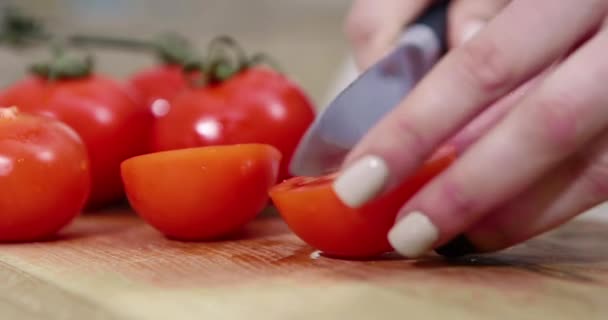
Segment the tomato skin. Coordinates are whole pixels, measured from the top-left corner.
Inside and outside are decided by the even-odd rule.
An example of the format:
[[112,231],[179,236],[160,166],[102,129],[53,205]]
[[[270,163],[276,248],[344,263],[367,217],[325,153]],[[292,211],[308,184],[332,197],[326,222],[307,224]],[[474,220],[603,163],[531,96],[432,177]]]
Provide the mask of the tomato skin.
[[[58,121],[37,116],[18,114],[13,117],[0,116],[0,191],[0,242],[20,242],[42,240],[53,235],[77,216],[83,207],[90,191],[90,169],[86,149],[80,137],[68,126]],[[1,113],[11,109],[3,108]]]
[[455,157],[455,150],[451,149],[444,149],[434,157],[415,175],[403,183],[393,191],[373,201],[358,209],[353,209],[345,206],[333,191],[331,186],[336,174],[332,174],[321,177],[296,177],[285,181],[273,187],[269,193],[274,204],[292,231],[308,244],[330,256],[346,258],[371,258],[393,250],[386,236],[394,223],[397,214],[402,205],[427,182],[447,167]]
[[252,67],[221,83],[202,87],[189,87],[173,99],[170,104],[170,109],[165,115],[158,115],[153,136],[154,149],[158,151],[201,146],[249,143],[260,143],[272,145],[281,151],[283,158],[279,175],[281,180],[289,176],[287,166],[301,137],[312,122],[315,116],[313,107],[303,92],[282,75],[269,69]]
[[147,108],[151,108],[157,100],[165,100],[159,103],[166,103],[178,94],[182,90],[188,86],[188,79],[185,77],[181,66],[176,64],[160,64],[150,68],[142,70],[132,75],[128,82],[128,86],[138,98]]
[[0,95],[0,105],[18,105],[23,112],[48,116],[58,119],[72,127],[79,134],[86,144],[91,164],[92,176],[92,188],[87,207],[98,207],[123,199],[124,195],[120,174],[120,164],[122,160],[148,151],[153,117],[137,104],[122,85],[108,78],[98,75],[91,76],[69,80],[49,81],[41,77],[33,76],[13,85]]
[[258,144],[244,144],[241,145],[200,147],[161,152],[138,156],[124,161],[122,165],[122,176],[130,203],[136,212],[145,220],[159,231],[171,238],[182,240],[207,240],[224,236],[237,230],[253,219],[268,204],[268,189],[276,183],[281,154],[273,146]]

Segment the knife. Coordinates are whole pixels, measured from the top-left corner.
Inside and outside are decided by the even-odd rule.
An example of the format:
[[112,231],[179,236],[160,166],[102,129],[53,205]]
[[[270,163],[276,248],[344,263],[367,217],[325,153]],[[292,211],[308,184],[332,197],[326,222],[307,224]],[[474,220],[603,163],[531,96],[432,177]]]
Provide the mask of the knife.
[[349,85],[319,114],[300,140],[289,167],[290,173],[297,176],[316,176],[335,171],[339,168],[346,155],[374,124],[378,122],[386,113],[395,108],[398,104],[441,57],[447,49],[446,40],[446,18],[448,0],[438,1],[426,10],[420,18],[405,28],[395,49],[359,76]]

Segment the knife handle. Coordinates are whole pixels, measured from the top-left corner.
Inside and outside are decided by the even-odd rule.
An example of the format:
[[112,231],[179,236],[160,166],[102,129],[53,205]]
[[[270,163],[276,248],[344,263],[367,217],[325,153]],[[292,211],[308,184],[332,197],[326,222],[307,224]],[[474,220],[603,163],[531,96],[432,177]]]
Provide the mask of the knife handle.
[[432,5],[416,20],[412,24],[408,26],[408,29],[418,25],[426,26],[433,34],[439,46],[440,52],[444,53],[447,49],[447,11],[450,0],[441,0],[436,2]]

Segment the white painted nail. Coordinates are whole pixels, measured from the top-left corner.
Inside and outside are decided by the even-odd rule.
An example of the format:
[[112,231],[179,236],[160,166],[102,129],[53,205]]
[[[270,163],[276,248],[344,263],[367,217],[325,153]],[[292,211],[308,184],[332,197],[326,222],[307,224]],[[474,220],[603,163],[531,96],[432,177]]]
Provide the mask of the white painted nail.
[[485,25],[485,21],[476,19],[477,20],[472,20],[466,23],[463,27],[461,35],[461,39],[460,43],[463,44],[469,40],[482,29]]
[[389,176],[389,171],[387,165],[380,157],[374,156],[364,156],[348,168],[334,181],[333,188],[339,198],[349,207],[356,208],[361,206],[379,194],[384,187]]
[[397,252],[404,256],[411,258],[415,258],[420,256],[432,249],[433,244],[437,241],[439,234],[437,227],[433,224],[427,216],[421,212],[412,212],[397,222],[389,232],[388,237],[389,242]]

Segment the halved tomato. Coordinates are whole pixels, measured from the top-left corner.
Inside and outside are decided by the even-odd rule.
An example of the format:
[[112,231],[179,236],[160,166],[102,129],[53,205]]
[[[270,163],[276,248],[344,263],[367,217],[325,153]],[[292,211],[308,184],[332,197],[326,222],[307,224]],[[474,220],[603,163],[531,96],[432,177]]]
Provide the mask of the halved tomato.
[[223,236],[236,231],[254,218],[268,203],[268,189],[276,183],[281,157],[280,152],[272,146],[263,144],[242,144],[191,148],[153,153],[134,157],[124,161],[120,166],[127,196],[134,210],[151,225],[169,237],[184,240],[206,240]]
[[455,149],[446,147],[438,151],[415,175],[408,179],[393,191],[373,201],[358,209],[352,209],[343,204],[332,189],[332,183],[336,177],[336,173],[321,177],[295,177],[273,187],[269,193],[276,207],[292,231],[308,244],[328,255],[345,258],[369,258],[393,251],[387,239],[388,232],[394,223],[398,211],[406,201],[430,180],[451,164],[455,158]]

